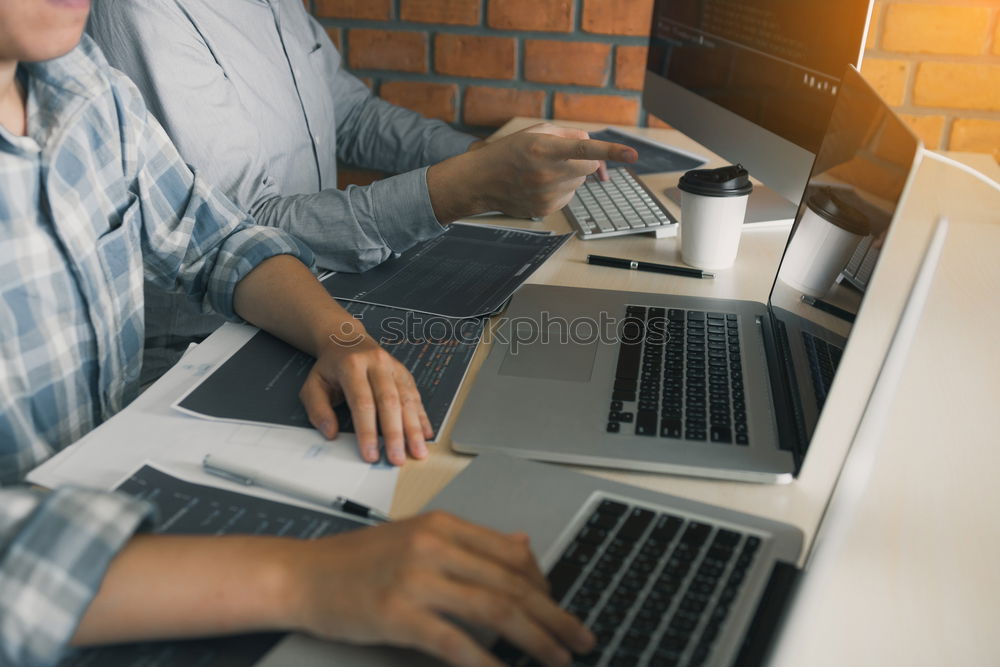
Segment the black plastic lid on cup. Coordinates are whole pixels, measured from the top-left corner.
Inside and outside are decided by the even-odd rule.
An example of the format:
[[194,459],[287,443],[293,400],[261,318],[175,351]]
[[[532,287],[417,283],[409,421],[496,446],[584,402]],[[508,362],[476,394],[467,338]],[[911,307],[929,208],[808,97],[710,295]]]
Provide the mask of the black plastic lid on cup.
[[855,234],[864,235],[868,234],[870,226],[867,216],[833,188],[827,187],[819,187],[812,191],[807,200],[807,206],[819,216],[832,224]]
[[747,170],[739,164],[729,166],[712,169],[706,169],[690,170],[683,175],[678,184],[679,189],[693,194],[716,197],[728,197],[749,195],[753,188]]

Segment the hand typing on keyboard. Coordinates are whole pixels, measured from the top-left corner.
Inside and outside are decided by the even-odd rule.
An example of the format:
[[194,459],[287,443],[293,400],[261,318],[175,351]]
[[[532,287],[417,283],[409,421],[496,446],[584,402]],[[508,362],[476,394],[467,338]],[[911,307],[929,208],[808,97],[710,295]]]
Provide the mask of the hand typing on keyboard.
[[366,644],[393,644],[417,648],[451,665],[478,665],[497,664],[454,621],[486,628],[533,655],[538,662],[547,665],[570,665],[572,651],[580,655],[593,649],[594,637],[579,621],[557,606],[548,594],[548,586],[531,553],[525,535],[505,535],[440,512],[311,541],[292,541],[288,548],[287,570],[294,579],[288,606],[297,621],[291,625],[320,637]]
[[605,159],[631,163],[639,159],[636,151],[628,146],[593,140],[584,131],[545,124],[540,124],[492,142],[481,144],[465,153],[432,166],[426,175],[433,207],[438,220],[445,223],[464,217],[496,209],[512,216],[525,218],[543,216],[563,208],[589,174],[602,171]]

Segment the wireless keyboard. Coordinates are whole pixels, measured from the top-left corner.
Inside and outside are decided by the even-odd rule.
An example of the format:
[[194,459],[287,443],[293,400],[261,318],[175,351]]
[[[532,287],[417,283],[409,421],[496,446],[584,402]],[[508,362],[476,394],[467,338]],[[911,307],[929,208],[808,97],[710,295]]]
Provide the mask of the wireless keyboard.
[[640,182],[635,173],[626,168],[609,169],[609,181],[600,181],[596,174],[591,175],[578,190],[568,206],[563,209],[570,223],[576,228],[579,238],[587,240],[655,231],[658,237],[676,235],[677,221],[659,202],[654,194]]

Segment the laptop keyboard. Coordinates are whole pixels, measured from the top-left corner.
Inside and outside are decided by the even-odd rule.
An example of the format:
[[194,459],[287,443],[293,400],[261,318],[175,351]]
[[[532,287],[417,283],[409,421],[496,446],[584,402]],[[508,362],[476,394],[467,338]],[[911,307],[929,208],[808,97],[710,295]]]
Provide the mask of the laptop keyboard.
[[[597,637],[597,647],[589,655],[576,657],[573,664],[593,666],[646,665],[653,667],[706,665],[760,546],[760,537],[612,500],[604,500],[599,503],[548,575],[552,596],[562,607],[582,620]],[[493,653],[507,664],[527,666],[536,664],[510,643],[500,641]]]
[[810,367],[810,372],[817,401],[818,408],[822,409],[832,384],[835,373],[843,352],[841,348],[811,334],[803,331],[804,344]]
[[737,314],[628,305],[623,325],[614,385],[606,430],[610,433],[632,433],[645,436],[742,445],[749,444],[738,321]]
[[592,174],[577,191],[570,203],[564,210],[571,224],[576,228],[581,239],[586,240],[655,231],[660,228],[669,227],[677,223],[633,173],[625,168],[609,169],[609,181],[601,181]]

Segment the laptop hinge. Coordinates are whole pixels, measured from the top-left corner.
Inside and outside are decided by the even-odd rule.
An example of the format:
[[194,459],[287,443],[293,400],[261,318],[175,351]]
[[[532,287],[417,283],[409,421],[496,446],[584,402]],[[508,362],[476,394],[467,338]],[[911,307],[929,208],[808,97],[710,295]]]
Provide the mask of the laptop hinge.
[[777,631],[784,616],[787,611],[789,602],[801,575],[801,571],[792,564],[777,561],[773,568],[735,662],[733,667],[754,667],[763,664],[776,637]]
[[807,439],[805,433],[804,419],[801,406],[796,403],[798,395],[797,382],[790,368],[791,361],[788,357],[788,342],[783,330],[779,330],[780,324],[769,312],[758,319],[762,334],[776,422],[779,448],[792,453],[795,468],[793,472],[797,475],[804,459]]

